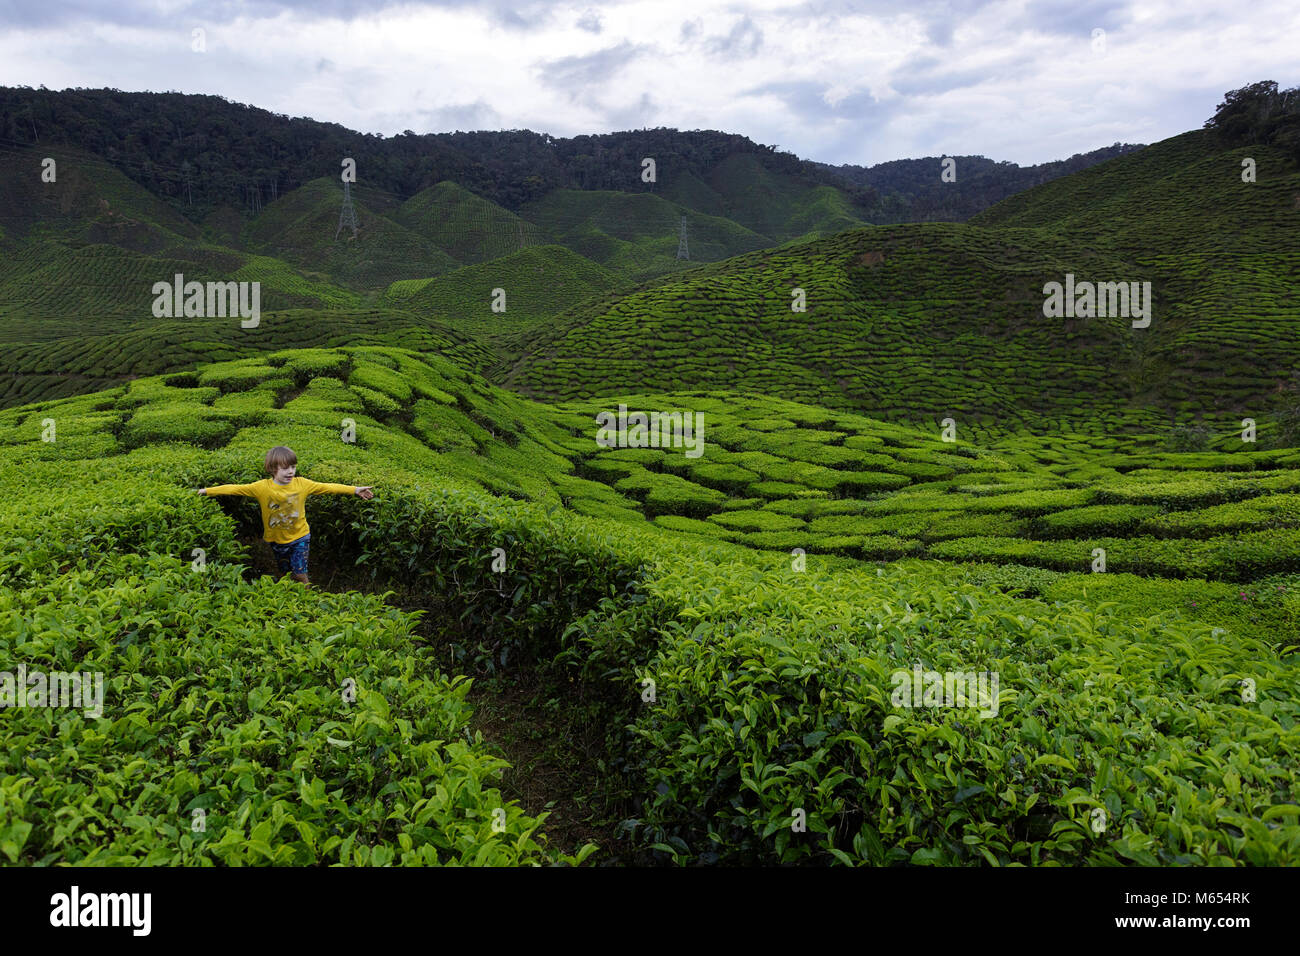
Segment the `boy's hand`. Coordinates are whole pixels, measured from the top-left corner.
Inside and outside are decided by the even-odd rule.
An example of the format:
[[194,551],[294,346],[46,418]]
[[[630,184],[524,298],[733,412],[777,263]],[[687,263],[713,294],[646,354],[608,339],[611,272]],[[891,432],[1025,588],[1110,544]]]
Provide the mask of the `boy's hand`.
[[197,490],[197,494],[201,495],[205,495],[206,493],[206,488],[201,488]]
[[372,490],[373,486],[358,486],[356,489],[355,494],[365,500],[370,500],[374,496]]

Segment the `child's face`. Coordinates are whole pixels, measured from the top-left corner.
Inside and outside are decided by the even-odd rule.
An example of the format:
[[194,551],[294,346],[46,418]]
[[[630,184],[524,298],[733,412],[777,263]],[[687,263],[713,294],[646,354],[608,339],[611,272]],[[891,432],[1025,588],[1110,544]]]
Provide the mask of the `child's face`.
[[274,478],[277,483],[286,484],[293,478],[296,472],[296,465],[285,465],[275,468]]

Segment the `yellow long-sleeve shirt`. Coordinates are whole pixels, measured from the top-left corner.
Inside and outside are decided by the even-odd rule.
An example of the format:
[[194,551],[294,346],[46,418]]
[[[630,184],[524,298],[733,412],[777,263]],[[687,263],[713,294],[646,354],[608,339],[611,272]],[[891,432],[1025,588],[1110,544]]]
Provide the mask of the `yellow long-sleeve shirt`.
[[272,477],[244,485],[220,485],[207,488],[206,495],[236,495],[256,498],[260,503],[266,541],[276,543],[289,543],[309,533],[309,527],[305,515],[305,501],[308,496],[322,493],[355,494],[356,486],[316,482],[301,476],[296,476],[286,484],[279,484]]

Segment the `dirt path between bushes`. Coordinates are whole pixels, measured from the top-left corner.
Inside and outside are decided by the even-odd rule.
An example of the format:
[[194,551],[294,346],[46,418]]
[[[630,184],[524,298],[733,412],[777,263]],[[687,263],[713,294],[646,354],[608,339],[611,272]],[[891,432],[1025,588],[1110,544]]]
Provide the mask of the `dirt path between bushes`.
[[[572,855],[589,842],[600,848],[588,858],[585,865],[607,865],[625,862],[624,841],[618,840],[618,821],[599,820],[603,807],[595,783],[608,774],[603,765],[606,728],[585,717],[585,708],[574,705],[575,689],[548,686],[532,668],[515,668],[488,675],[471,672],[456,664],[449,654],[437,653],[438,668],[447,674],[468,676],[474,682],[467,698],[473,708],[469,731],[480,733],[487,749],[510,763],[497,783],[507,800],[515,800],[531,816],[550,813],[540,828],[551,846]],[[361,582],[348,566],[338,564],[328,550],[309,553],[311,587],[332,592],[351,590],[372,593],[377,589]],[[263,575],[280,576],[271,550],[259,535],[241,535],[239,540],[251,552],[244,578],[252,580]],[[415,630],[436,648],[436,616],[427,608],[398,603],[391,596],[388,602],[403,610],[425,610]]]

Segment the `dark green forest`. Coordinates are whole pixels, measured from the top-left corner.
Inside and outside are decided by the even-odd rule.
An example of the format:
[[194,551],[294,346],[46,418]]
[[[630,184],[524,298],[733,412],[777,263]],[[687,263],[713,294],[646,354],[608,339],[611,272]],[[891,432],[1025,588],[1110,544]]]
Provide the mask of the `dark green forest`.
[[[956,184],[939,182],[939,158],[899,160],[871,167],[829,166],[732,134],[709,130],[648,129],[560,138],[529,130],[482,131],[418,134],[408,130],[391,138],[356,132],[337,124],[286,116],[212,96],[94,89],[0,88],[0,150],[47,144],[80,148],[99,156],[196,223],[220,207],[234,207],[253,215],[284,194],[313,179],[338,175],[343,156],[356,159],[360,181],[404,199],[447,179],[513,211],[560,188],[657,192],[672,185],[674,177],[706,178],[720,160],[738,154],[754,155],[766,170],[811,185],[830,185],[846,193],[862,221],[881,223],[947,220],[962,221],[1016,192],[1142,147],[1121,143],[1058,162],[1029,167],[977,157],[958,157],[961,172]],[[658,182],[641,182],[641,161],[647,156],[656,158]]]
[[[755,154],[769,171],[793,175],[813,185],[837,185],[867,209],[876,197],[868,190],[854,189],[815,165],[742,136],[714,131],[642,130],[563,139],[527,130],[463,132],[418,135],[409,130],[391,137],[359,133],[335,124],[290,117],[211,96],[81,89],[60,91],[0,87],[0,145],[11,148],[47,144],[79,148],[99,155],[196,222],[221,205],[256,211],[313,178],[338,175],[343,156],[356,159],[360,181],[404,198],[447,179],[512,210],[557,188],[647,190],[665,185],[671,175],[704,175],[719,159],[738,153]],[[641,160],[654,156],[660,177],[654,186],[641,182]]]
[[895,160],[867,167],[853,165],[825,166],[848,183],[872,193],[872,204],[865,217],[875,224],[933,221],[964,221],[1006,198],[1024,190],[1142,148],[1141,144],[1116,143],[1111,146],[1084,153],[1078,153],[1065,160],[1023,167],[1008,161],[996,161],[980,155],[955,155],[956,181],[946,183],[939,178],[944,156]]

